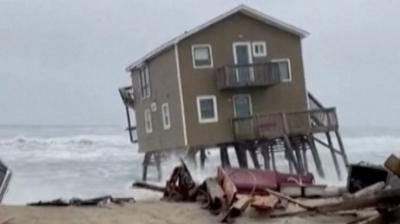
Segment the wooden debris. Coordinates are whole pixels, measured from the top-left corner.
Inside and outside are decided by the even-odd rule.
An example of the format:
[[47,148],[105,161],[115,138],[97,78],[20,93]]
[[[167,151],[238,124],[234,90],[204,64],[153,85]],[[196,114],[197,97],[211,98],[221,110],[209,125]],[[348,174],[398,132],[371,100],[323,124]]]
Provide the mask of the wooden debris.
[[132,187],[139,188],[141,188],[154,191],[161,192],[165,192],[166,188],[164,187],[159,186],[150,184],[145,182],[136,182],[132,184]]
[[209,208],[215,211],[219,211],[223,206],[224,202],[224,192],[219,184],[215,178],[209,178],[205,180],[205,184],[206,188],[209,198]]
[[220,166],[218,169],[218,171],[217,178],[218,182],[222,187],[223,191],[225,192],[225,196],[227,200],[227,204],[230,205],[233,203],[236,198],[237,190],[236,186],[233,183],[230,178],[226,173]]
[[50,201],[41,201],[27,204],[29,205],[27,206],[97,206],[106,205],[111,203],[120,205],[128,203],[133,203],[136,201],[132,198],[114,198],[110,196],[105,196],[101,197],[93,198],[89,199],[85,199],[73,198],[69,200],[58,199]]
[[230,222],[230,219],[238,216],[249,207],[249,206],[253,199],[251,196],[247,195],[243,195],[237,194],[239,195],[236,195],[237,200],[233,203],[231,207],[226,212],[222,214],[220,221],[223,222]]
[[386,168],[395,174],[399,177],[400,177],[400,159],[396,156],[393,154],[391,154],[387,159],[384,164]]
[[303,203],[290,197],[283,194],[269,189],[265,189],[265,191],[272,195],[273,195],[277,197],[288,201],[310,211],[313,211],[317,209],[313,206],[310,206]]
[[360,198],[366,196],[372,195],[380,191],[385,187],[385,183],[383,182],[379,182],[377,183],[376,183],[358,191],[351,195],[352,197],[350,198]]
[[263,196],[255,195],[257,196],[254,196],[251,206],[259,211],[270,211],[276,208],[278,205],[280,201],[281,200],[277,197],[273,195],[269,195]]

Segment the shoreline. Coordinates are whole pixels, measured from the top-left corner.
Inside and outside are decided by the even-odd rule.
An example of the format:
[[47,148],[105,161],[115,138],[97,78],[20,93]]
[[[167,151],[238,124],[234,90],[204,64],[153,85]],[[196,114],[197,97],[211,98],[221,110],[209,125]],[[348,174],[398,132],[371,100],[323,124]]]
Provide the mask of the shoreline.
[[[140,201],[129,205],[123,206],[118,206],[114,205],[102,207],[92,206],[94,207],[76,207],[72,206],[64,207],[41,207],[6,205],[0,205],[0,223],[10,219],[9,224],[32,224],[36,223],[47,224],[55,224],[53,223],[64,224],[70,223],[79,224],[87,224],[91,223],[102,224],[129,224],[136,223],[145,224],[172,223],[176,224],[181,223],[201,224],[208,223],[219,223],[219,217],[211,214],[208,210],[202,209],[198,203],[180,202],[148,201]],[[275,218],[269,218],[252,209],[236,219],[234,223],[246,223],[250,224],[267,223],[283,224],[291,223],[304,224],[309,223],[311,224],[324,223],[328,224],[333,223],[345,223],[351,220],[355,220],[353,215],[339,215],[297,217]]]

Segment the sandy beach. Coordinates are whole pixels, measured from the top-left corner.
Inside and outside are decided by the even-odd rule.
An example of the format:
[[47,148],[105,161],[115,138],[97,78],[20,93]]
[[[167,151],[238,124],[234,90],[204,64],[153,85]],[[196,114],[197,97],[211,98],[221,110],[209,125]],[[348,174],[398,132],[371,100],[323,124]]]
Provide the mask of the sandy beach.
[[[107,224],[111,223],[116,224],[130,224],[134,223],[147,224],[159,224],[163,223],[172,224],[184,224],[189,223],[194,224],[215,223],[219,223],[218,217],[210,214],[207,210],[201,209],[199,204],[193,203],[176,203],[155,201],[153,202],[138,202],[128,206],[94,207],[39,207],[17,206],[0,206],[0,223],[9,220],[8,224],[68,224]],[[235,220],[235,223],[249,223],[247,224],[266,223],[287,224],[291,223],[304,224],[308,223],[312,224],[323,223],[347,223],[355,217],[338,215],[332,216],[298,217],[275,219],[271,219],[261,215],[251,210]]]

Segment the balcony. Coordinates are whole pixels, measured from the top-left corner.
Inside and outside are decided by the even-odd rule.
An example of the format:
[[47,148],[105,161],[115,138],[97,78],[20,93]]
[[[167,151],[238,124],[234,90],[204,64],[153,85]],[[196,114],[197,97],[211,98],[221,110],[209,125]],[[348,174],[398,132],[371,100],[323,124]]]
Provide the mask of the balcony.
[[217,69],[216,76],[218,89],[222,90],[242,88],[257,87],[265,87],[283,82],[284,80],[284,73],[280,70],[279,63],[269,62],[270,63],[265,63],[242,65],[227,65]]
[[261,115],[257,115],[245,118],[237,118],[233,119],[233,127],[234,135],[237,140],[260,139],[270,139],[280,137],[284,135],[292,135],[309,134],[336,130],[338,127],[336,112],[335,108],[324,108],[318,109],[285,113],[277,113]]

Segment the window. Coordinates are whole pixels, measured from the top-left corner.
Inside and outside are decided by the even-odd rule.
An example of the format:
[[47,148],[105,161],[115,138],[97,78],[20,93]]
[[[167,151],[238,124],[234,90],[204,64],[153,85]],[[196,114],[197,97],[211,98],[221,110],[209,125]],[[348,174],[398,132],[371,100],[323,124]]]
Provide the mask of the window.
[[217,110],[216,97],[212,95],[208,95],[210,96],[198,96],[197,99],[197,106],[199,123],[208,123],[217,122],[218,120],[218,114]]
[[149,69],[147,65],[146,65],[139,69],[140,77],[140,81],[141,95],[143,99],[146,98],[150,97],[151,90],[150,88],[150,84]]
[[167,103],[163,103],[161,107],[162,111],[162,115],[163,125],[164,129],[166,130],[170,129],[171,126],[170,117],[169,104]]
[[291,74],[291,69],[290,60],[288,59],[276,59],[272,60],[272,63],[277,63],[278,65],[277,67],[282,81],[286,82],[290,82],[292,77]]
[[260,41],[256,41],[258,42],[253,42],[252,44],[253,52],[253,56],[256,57],[266,57],[267,55],[267,53],[266,42]]
[[152,126],[151,113],[149,109],[145,109],[144,113],[145,119],[145,127],[146,133],[151,133],[152,131]]
[[209,68],[213,67],[212,53],[211,46],[212,45],[206,44],[197,44],[199,45],[194,45],[193,44],[192,49],[193,67],[196,69],[205,68]]

